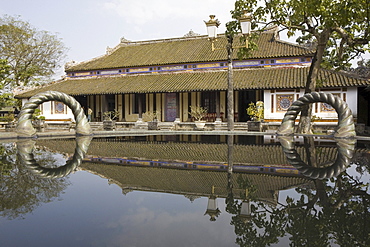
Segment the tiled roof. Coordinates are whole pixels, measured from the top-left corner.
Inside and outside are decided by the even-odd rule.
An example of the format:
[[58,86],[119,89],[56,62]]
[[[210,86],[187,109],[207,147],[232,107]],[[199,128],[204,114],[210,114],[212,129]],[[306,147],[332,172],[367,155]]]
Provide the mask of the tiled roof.
[[[222,163],[227,163],[228,159],[227,155],[228,151],[228,145],[224,143],[203,143],[181,142],[146,142],[124,141],[120,142],[108,141],[99,141],[99,139],[93,139],[90,144],[87,154],[103,157],[116,157],[139,158],[152,160],[159,159],[163,161],[175,160],[182,161],[202,161]],[[233,162],[236,164],[251,164],[274,165],[288,165],[285,155],[280,145],[233,145]],[[62,140],[56,140],[38,141],[37,144],[42,145],[59,152],[68,153],[74,153],[75,141],[64,139]],[[337,152],[336,147],[317,147],[321,150],[317,154],[317,160],[323,163],[335,159]],[[307,156],[303,147],[297,147],[297,151],[303,159]]]
[[[122,188],[123,194],[133,190],[150,191],[180,194],[198,196],[209,196],[212,190],[212,186],[215,186],[215,194],[219,197],[227,197],[228,176],[227,172],[219,172],[192,170],[184,170],[147,167],[131,167],[119,165],[112,165],[92,163],[84,163],[80,166],[85,170],[87,170],[103,177],[109,179],[110,183],[114,183]],[[255,187],[256,191],[254,195],[257,199],[273,203],[277,202],[276,192],[282,190],[299,186],[305,184],[310,184],[313,182],[308,179],[301,177],[278,176],[258,174],[239,174],[235,173],[232,178],[233,190],[235,198],[238,199],[246,192],[240,186],[240,180],[247,181]]]
[[[78,71],[84,71],[101,69],[120,68],[124,68],[140,66],[147,66],[204,62],[215,61],[227,61],[227,55],[226,47],[227,39],[223,36],[219,36],[215,45],[218,48],[226,48],[218,50],[212,52],[210,42],[206,36],[197,36],[199,37],[158,40],[154,41],[133,42],[129,44],[122,43],[115,48],[113,52],[91,60],[80,63],[66,69],[67,72]],[[250,59],[261,58],[294,57],[292,56],[311,56],[313,52],[300,46],[281,41],[276,38],[276,29],[261,33],[257,42],[258,46],[258,50],[254,51],[249,57]],[[234,50],[234,58],[237,59],[237,49]],[[239,39],[235,37],[235,42],[239,44]]]
[[[50,90],[63,92],[72,95],[91,95],[106,94],[141,93],[178,92],[203,91],[223,91],[227,89],[227,71],[223,70],[210,70],[208,71],[194,71],[179,73],[165,73],[143,74],[119,76],[93,77],[77,79],[67,79],[39,88],[26,92],[18,94],[16,98],[28,98],[38,93]],[[270,68],[240,69],[234,70],[234,90],[259,89],[283,89],[304,88],[309,67],[272,67]],[[322,70],[320,73],[320,79],[323,88],[340,87],[357,87],[370,85],[370,81],[357,78],[338,72]]]

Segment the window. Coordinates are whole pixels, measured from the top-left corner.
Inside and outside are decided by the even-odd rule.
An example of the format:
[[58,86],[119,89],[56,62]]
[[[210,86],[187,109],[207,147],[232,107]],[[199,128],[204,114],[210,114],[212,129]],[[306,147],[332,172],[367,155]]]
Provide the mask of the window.
[[188,67],[188,65],[184,65],[184,69],[187,69]]
[[132,106],[132,113],[137,114],[139,114],[140,109],[139,109],[141,105],[141,113],[146,112],[146,103],[145,94],[135,94],[133,95]]
[[288,109],[292,104],[294,100],[294,94],[277,94],[276,97],[276,111],[279,112],[286,112]]
[[65,112],[66,109],[64,103],[60,102],[54,102],[54,113],[57,114],[66,114],[66,110]]
[[106,94],[106,99],[105,99],[107,103],[108,109],[108,111],[114,111],[115,109],[115,95],[111,94],[107,95]]
[[202,95],[202,102],[201,102],[203,107],[207,108],[208,112],[211,113],[215,113],[216,111],[216,93],[218,92],[203,92]]

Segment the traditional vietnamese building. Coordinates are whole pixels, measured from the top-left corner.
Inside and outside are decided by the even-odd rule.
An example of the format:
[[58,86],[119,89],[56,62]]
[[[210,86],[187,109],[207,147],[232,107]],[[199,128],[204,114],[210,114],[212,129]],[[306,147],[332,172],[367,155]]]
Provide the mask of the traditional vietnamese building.
[[[140,122],[145,112],[150,111],[160,112],[160,122],[189,122],[193,120],[189,117],[190,106],[202,106],[208,109],[207,121],[212,122],[216,120],[226,121],[227,63],[227,48],[213,51],[207,36],[190,33],[180,38],[132,42],[122,38],[120,44],[113,48],[107,48],[106,54],[88,61],[79,63],[71,62],[65,66],[66,75],[64,79],[42,87],[18,94],[16,97],[26,100],[37,93],[50,90],[63,92],[73,96],[86,108],[90,107],[93,111],[93,121],[102,121],[104,112],[116,110],[120,113],[119,122]],[[304,94],[304,88],[313,53],[310,49],[280,40],[276,26],[261,32],[257,41],[258,49],[252,52],[247,59],[237,60],[237,50],[234,50],[233,74],[234,88],[234,118],[236,122],[245,122],[249,120],[246,110],[250,102],[264,101],[264,121],[272,125],[280,123],[286,111],[293,102]],[[336,71],[321,70],[319,83],[317,91],[329,92],[339,96],[348,103],[357,122],[370,125],[370,94],[364,89],[370,84],[369,80]],[[47,102],[40,108],[47,120],[57,120],[74,119],[71,111],[61,102]],[[318,103],[313,108],[314,113],[323,124],[336,124],[337,114],[330,105]],[[221,48],[226,46],[226,37],[221,35],[215,45]]]

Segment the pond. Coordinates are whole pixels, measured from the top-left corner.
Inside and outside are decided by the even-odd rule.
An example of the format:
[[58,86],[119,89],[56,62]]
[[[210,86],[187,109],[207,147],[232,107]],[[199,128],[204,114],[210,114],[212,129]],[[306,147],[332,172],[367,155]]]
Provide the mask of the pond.
[[366,140],[335,140],[325,137],[297,137],[287,140],[271,135],[256,136],[248,135],[162,135],[158,136],[116,136],[100,138],[89,137],[27,140],[0,143],[0,230],[1,246],[259,246],[367,246],[370,242],[370,192],[369,188],[370,152],[370,142]]

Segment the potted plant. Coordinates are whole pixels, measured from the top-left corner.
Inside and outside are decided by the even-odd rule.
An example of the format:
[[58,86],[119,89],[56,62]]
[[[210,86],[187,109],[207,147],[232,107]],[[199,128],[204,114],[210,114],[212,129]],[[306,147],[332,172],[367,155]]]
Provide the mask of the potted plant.
[[199,106],[190,106],[190,110],[192,110],[188,113],[195,119],[195,124],[197,129],[202,129],[205,127],[206,121],[201,120],[207,115],[208,111],[206,108]]
[[247,122],[249,131],[260,131],[261,129],[261,121],[263,120],[264,116],[264,103],[261,101],[257,101],[256,104],[252,102],[248,105],[250,106],[246,109],[248,114],[252,120]]
[[115,123],[118,118],[120,114],[117,110],[113,110],[115,111],[108,111],[103,113],[103,126],[104,130],[114,130],[115,128]]
[[44,115],[43,117],[41,114],[41,110],[39,109],[35,109],[33,114],[32,115],[32,124],[35,129],[40,132],[44,132],[46,126],[45,119],[46,119]]
[[157,130],[158,128],[158,119],[160,115],[160,111],[146,111],[144,114],[145,118],[149,120],[148,123],[148,130]]

